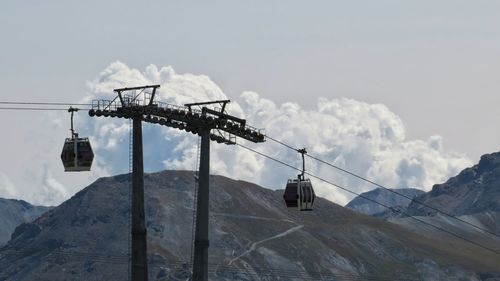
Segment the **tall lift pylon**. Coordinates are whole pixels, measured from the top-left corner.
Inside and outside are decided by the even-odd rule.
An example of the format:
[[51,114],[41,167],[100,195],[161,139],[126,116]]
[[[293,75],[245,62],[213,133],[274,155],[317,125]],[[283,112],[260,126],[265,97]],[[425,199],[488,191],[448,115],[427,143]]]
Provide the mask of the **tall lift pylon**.
[[131,214],[132,218],[131,231],[131,280],[133,281],[137,280],[144,281],[148,280],[147,246],[147,232],[145,219],[144,200],[144,179],[143,156],[142,133],[142,123],[141,116],[137,115],[132,118],[133,122],[133,156],[131,202]]
[[[127,118],[133,120],[133,159],[132,192],[132,231],[131,276],[133,281],[148,281],[147,254],[147,237],[145,224],[144,203],[144,178],[142,143],[142,122],[158,124],[186,131],[201,136],[201,144],[199,178],[197,197],[193,267],[193,281],[208,281],[209,215],[209,183],[210,161],[210,140],[229,145],[235,144],[238,137],[257,143],[266,141],[263,131],[247,125],[245,120],[225,113],[225,108],[229,100],[222,100],[188,104],[180,106],[154,101],[155,94],[160,85],[150,85],[137,87],[114,89],[119,94],[112,100],[96,100],[92,102],[92,108],[89,112],[90,117],[97,116]],[[215,104],[221,105],[220,111],[206,107]]]

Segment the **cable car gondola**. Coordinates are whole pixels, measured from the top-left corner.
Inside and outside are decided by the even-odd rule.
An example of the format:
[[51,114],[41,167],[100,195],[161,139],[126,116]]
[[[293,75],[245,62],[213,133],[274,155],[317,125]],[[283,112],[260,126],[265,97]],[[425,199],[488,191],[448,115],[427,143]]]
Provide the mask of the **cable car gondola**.
[[64,166],[65,172],[71,172],[90,171],[90,170],[94,156],[89,139],[87,138],[80,138],[77,133],[74,132],[73,125],[73,116],[74,112],[78,111],[78,108],[74,108],[70,107],[67,111],[71,113],[71,138],[66,138],[64,144],[63,149],[61,155],[61,159]]
[[297,179],[289,179],[287,183],[283,197],[285,201],[287,208],[296,208],[301,211],[311,211],[312,209],[315,198],[315,194],[310,180],[304,177],[305,173],[305,161],[304,156],[307,152],[305,148],[297,150],[297,151],[302,154],[303,166],[302,173],[298,175]]

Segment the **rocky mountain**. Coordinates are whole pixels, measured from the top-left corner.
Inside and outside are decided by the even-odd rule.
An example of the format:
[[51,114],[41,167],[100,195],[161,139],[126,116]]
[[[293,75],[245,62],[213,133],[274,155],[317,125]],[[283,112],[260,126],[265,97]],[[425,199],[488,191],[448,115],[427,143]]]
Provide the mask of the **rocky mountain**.
[[[422,234],[383,220],[358,213],[320,198],[315,203],[315,211],[301,212],[286,209],[282,200],[282,191],[272,191],[247,182],[233,180],[220,176],[211,176],[210,204],[210,253],[209,257],[211,280],[493,280],[494,276],[500,276],[500,258],[498,254],[474,246],[455,237],[444,235]],[[49,211],[33,222],[23,224],[16,229],[7,245],[0,249],[0,280],[16,281],[33,280],[127,280],[128,273],[129,217],[129,175],[101,178],[59,206]],[[189,280],[191,258],[194,178],[191,171],[166,171],[145,175],[150,280]],[[491,239],[482,242],[500,252],[500,240]]]
[[[374,200],[388,206],[393,207],[407,207],[411,202],[411,200],[382,188],[376,188],[376,189],[363,193],[352,200],[344,207],[346,207],[364,214],[378,216],[378,214],[386,213],[387,208],[366,199],[367,198]],[[394,189],[397,193],[402,194],[412,199],[416,197],[425,193],[424,191],[418,189],[410,188],[405,188],[401,189]]]
[[[500,212],[500,152],[491,154],[483,155],[478,164],[470,168],[465,169],[456,176],[451,178],[446,182],[442,184],[435,184],[431,191],[427,193],[415,198],[414,201],[422,202],[426,204],[444,211],[453,215],[467,215],[478,214],[488,212]],[[413,201],[407,208],[407,212],[413,215],[427,216],[437,214],[435,211]]]
[[[475,240],[479,237],[499,238],[500,234],[500,153],[493,153],[482,156],[478,164],[464,170],[444,183],[435,185],[431,191],[415,198],[404,210],[405,214],[386,212],[386,218],[390,221],[413,231],[429,233],[433,235],[442,235],[441,231],[434,227],[430,227],[421,223],[415,223],[415,218],[453,232],[468,239]],[[421,204],[422,203],[443,211],[459,219],[459,220],[440,213],[433,209]]]
[[0,246],[4,245],[10,238],[16,227],[23,223],[31,222],[49,209],[49,207],[39,206],[35,206],[23,200],[7,199],[0,198]]

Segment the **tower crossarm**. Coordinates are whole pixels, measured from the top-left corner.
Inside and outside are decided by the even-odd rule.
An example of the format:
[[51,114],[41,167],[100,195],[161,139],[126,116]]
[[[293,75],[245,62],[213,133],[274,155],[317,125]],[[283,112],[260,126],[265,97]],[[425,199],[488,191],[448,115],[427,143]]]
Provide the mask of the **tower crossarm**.
[[[105,117],[132,118],[139,115],[142,116],[142,121],[161,125],[187,131],[199,135],[201,130],[207,129],[211,130],[211,140],[221,143],[230,144],[235,144],[235,137],[239,137],[255,143],[265,142],[265,134],[263,130],[255,128],[246,124],[246,120],[218,111],[204,107],[200,110],[191,107],[196,104],[189,104],[189,106],[179,106],[151,100],[145,105],[136,102],[128,103],[119,103],[115,101],[99,100],[92,102],[92,108],[89,112],[89,116]],[[123,88],[126,89],[140,89],[139,86],[134,88]],[[209,102],[199,104],[209,104]],[[136,100],[137,96],[133,98]]]

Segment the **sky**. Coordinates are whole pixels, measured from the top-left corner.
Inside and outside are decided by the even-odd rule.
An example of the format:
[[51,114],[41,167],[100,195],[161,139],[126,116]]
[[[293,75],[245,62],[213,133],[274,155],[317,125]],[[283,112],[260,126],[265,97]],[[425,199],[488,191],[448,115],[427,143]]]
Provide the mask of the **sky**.
[[[130,1],[0,1],[0,69],[1,101],[77,102],[113,96],[112,87],[151,83],[161,83],[161,99],[174,103],[220,98],[232,99],[230,109],[257,126],[266,128],[268,134],[298,147],[306,146],[315,155],[391,187],[414,187],[427,190],[478,161],[481,155],[499,150],[500,132],[496,127],[500,120],[498,105],[500,101],[500,2],[496,1],[384,1],[149,1],[145,3]],[[38,204],[58,204],[99,177],[128,172],[128,122],[89,118],[84,112],[77,114],[77,129],[92,140],[97,156],[91,173],[64,173],[59,157],[64,138],[68,136],[69,116],[63,112],[16,112],[0,110],[2,138],[0,169],[0,197],[19,198]],[[273,189],[282,188],[286,179],[295,176],[295,172],[235,148],[212,144],[212,172],[257,183]],[[145,170],[193,169],[197,138],[169,129],[145,125]],[[360,192],[370,190],[369,186],[311,161],[308,167],[310,171]],[[268,142],[255,148],[300,166],[299,155]],[[314,181],[319,195],[344,205],[353,196]]]

